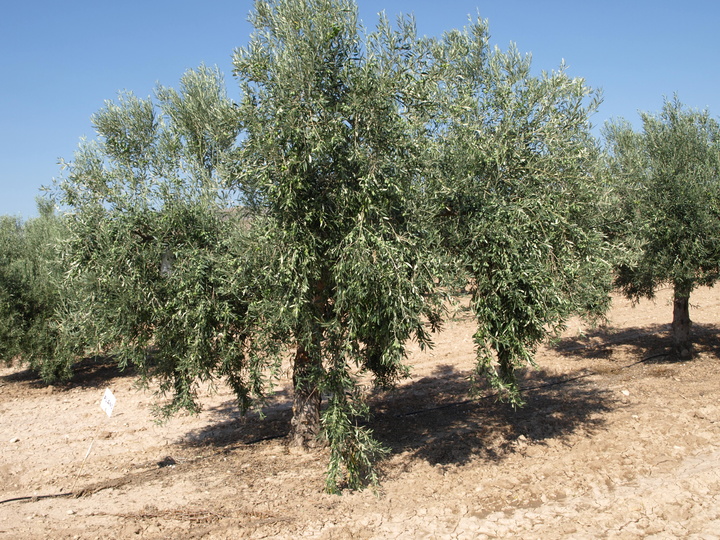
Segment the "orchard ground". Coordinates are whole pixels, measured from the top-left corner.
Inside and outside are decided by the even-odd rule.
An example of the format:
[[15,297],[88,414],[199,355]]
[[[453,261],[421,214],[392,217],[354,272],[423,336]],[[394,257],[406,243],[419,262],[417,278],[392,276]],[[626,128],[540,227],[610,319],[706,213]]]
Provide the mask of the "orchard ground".
[[[671,290],[660,291],[656,300],[636,305],[616,297],[606,326],[595,329],[573,320],[559,342],[542,347],[537,356],[538,368],[522,373],[527,407],[517,410],[497,402],[489,392],[469,401],[468,388],[474,359],[472,315],[460,308],[429,352],[411,351],[412,376],[391,393],[372,393],[372,428],[391,453],[381,465],[380,488],[332,495],[323,492],[327,456],[322,450],[309,454],[290,453],[284,443],[290,419],[289,379],[283,380],[262,421],[256,413],[240,418],[230,392],[223,384],[203,398],[205,409],[199,416],[179,416],[160,426],[153,422],[151,393],[137,389],[132,374],[119,372],[100,360],[84,361],[70,384],[46,386],[21,367],[0,369],[0,501],[0,537],[19,539],[56,538],[379,538],[720,538],[720,289],[698,289],[691,297],[695,358],[681,362],[664,355],[670,347]],[[112,388],[118,402],[110,419],[98,407],[106,387]],[[71,492],[74,496],[44,497]]]

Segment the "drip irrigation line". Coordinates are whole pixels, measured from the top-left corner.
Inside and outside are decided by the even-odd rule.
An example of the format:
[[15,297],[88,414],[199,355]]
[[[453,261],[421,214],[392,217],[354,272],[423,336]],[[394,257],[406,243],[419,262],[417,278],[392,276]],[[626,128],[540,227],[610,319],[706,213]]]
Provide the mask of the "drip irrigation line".
[[3,504],[13,502],[32,502],[43,499],[68,497],[75,496],[75,492],[67,492],[63,493],[53,494],[47,495],[27,496],[11,498],[0,501],[0,504]]
[[246,442],[240,444],[239,446],[249,446],[257,444],[261,442],[272,440],[280,439],[286,436],[287,432],[282,434],[277,434],[266,436],[256,438]]

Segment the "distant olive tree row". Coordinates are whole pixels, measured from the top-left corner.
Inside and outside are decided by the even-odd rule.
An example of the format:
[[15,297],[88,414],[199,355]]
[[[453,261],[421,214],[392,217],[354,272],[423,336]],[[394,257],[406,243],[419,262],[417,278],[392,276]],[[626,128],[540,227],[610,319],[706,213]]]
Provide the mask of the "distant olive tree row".
[[154,379],[173,399],[164,411],[196,410],[198,384],[221,378],[232,386],[242,410],[264,403],[285,361],[292,360],[294,392],[290,445],[305,448],[324,443],[330,448],[328,490],[376,482],[374,462],[386,452],[363,421],[370,413],[357,377],[369,373],[377,385],[390,388],[408,374],[406,346],[411,339],[429,348],[454,291],[469,287],[476,322],[477,380],[487,381],[515,406],[522,403],[515,370],[534,363],[535,349],[575,314],[602,318],[614,283],[631,297],[650,296],[662,282],[675,285],[674,346],[684,356],[690,349],[688,299],[695,286],[717,281],[720,258],[717,122],[672,100],[658,116],[645,115],[642,134],[619,122],[606,126],[606,148],[592,136],[589,118],[599,104],[599,95],[563,70],[533,74],[529,56],[490,47],[487,23],[481,20],[437,38],[418,37],[412,19],[400,18],[394,26],[382,16],[372,33],[358,23],[356,4],[349,0],[257,0],[250,19],[255,29],[247,45],[234,51],[234,75],[240,90],[240,101],[230,99],[220,72],[204,66],[184,74],[177,89],[160,86],[150,99],[122,93],[92,117],[98,137],[82,143],[51,191],[57,213],[44,201],[39,218],[23,222],[4,217],[0,234],[0,352],[7,361],[20,357],[48,379],[70,376],[73,362],[87,354],[110,354],[122,368],[132,363],[144,380]]

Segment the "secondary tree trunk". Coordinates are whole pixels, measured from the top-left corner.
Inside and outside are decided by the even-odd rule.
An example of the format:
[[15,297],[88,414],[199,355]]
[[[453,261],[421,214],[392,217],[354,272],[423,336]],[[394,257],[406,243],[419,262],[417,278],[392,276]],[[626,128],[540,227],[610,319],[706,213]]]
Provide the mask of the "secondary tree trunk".
[[678,288],[676,285],[674,296],[672,331],[672,335],[674,351],[682,358],[689,358],[691,355],[690,332],[690,327],[691,323],[689,315],[689,292]]
[[503,346],[498,345],[497,349],[497,353],[499,368],[499,373],[501,381],[511,388],[515,381],[515,371],[512,360],[511,350]]
[[292,448],[308,449],[318,445],[318,438],[320,431],[320,413],[321,397],[317,382],[318,371],[319,367],[317,361],[302,345],[298,345],[295,359],[293,377],[294,392],[293,405],[293,417],[291,421],[291,430],[289,443]]

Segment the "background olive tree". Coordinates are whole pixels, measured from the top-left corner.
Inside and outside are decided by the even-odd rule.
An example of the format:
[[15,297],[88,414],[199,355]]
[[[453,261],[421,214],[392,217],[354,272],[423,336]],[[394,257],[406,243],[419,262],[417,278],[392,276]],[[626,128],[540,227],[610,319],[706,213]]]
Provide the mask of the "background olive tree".
[[79,353],[112,353],[122,367],[133,363],[146,377],[154,377],[173,398],[166,408],[167,413],[183,407],[194,411],[197,384],[224,374],[237,393],[242,407],[248,406],[252,393],[261,394],[264,356],[253,354],[253,345],[242,339],[253,318],[244,316],[252,292],[241,286],[229,289],[238,266],[245,230],[236,223],[243,218],[241,210],[227,211],[235,205],[226,186],[235,164],[231,157],[239,131],[236,108],[227,95],[221,75],[215,70],[204,67],[185,73],[178,90],[160,87],[155,101],[125,93],[92,116],[98,139],[83,142],[56,187],[56,195],[63,208],[70,233],[66,248],[68,286],[79,293],[62,316],[62,329],[70,345],[65,361],[70,364]]
[[64,240],[67,232],[59,216],[54,213],[52,203],[43,199],[38,199],[39,217],[23,220],[18,217],[0,216],[0,358],[9,364],[17,358],[46,376],[56,376],[54,359],[58,348],[59,330],[55,315],[62,307],[66,292],[63,286],[63,275],[60,257],[60,245]]
[[621,120],[607,125],[604,132],[610,154],[608,175],[620,195],[623,217],[629,225],[627,232],[631,243],[636,246],[636,256],[617,266],[616,284],[629,298],[652,297],[659,286],[670,285],[674,291],[672,339],[675,352],[683,358],[691,355],[689,301],[693,289],[702,285],[714,285],[720,276],[720,125],[707,112],[688,109],[676,98],[665,100],[662,111],[656,114],[641,113],[643,130],[636,133],[628,122]]

